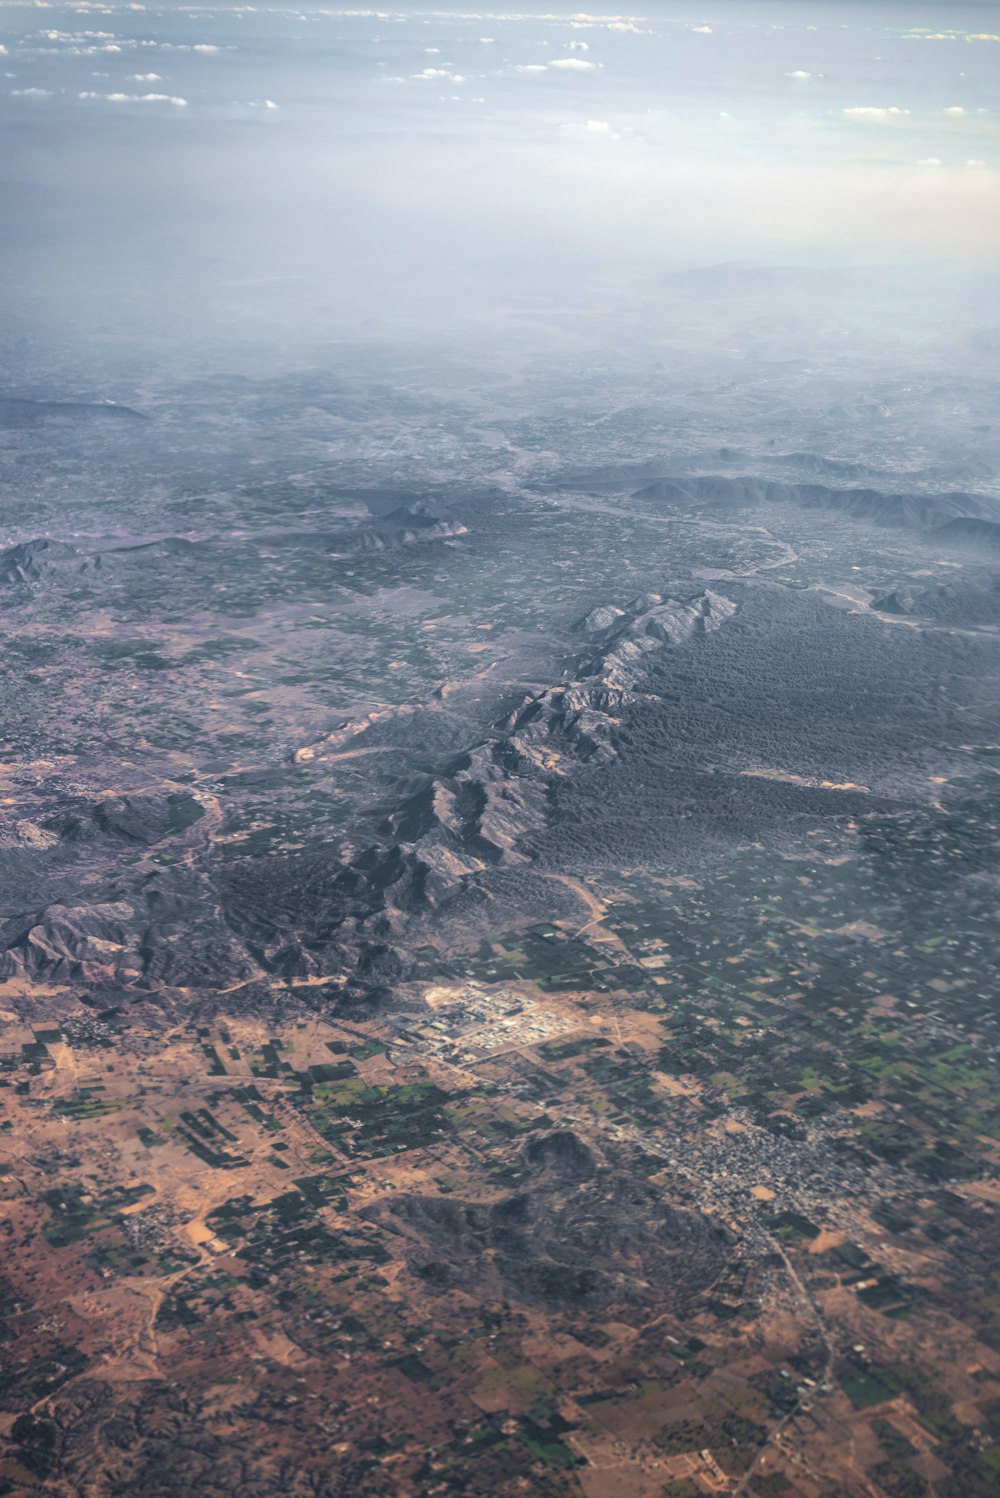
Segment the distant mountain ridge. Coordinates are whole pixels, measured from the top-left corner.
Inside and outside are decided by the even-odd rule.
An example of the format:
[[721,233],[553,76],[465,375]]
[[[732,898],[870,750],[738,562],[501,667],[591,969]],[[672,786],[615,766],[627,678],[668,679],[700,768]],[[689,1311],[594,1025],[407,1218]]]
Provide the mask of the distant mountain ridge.
[[[32,591],[49,582],[57,583],[61,574],[108,570],[113,574],[131,566],[155,566],[160,558],[192,558],[219,544],[217,536],[200,539],[170,534],[129,541],[117,539],[72,544],[47,537],[34,537],[0,551],[0,586]],[[469,532],[464,522],[436,513],[425,499],[401,505],[375,521],[339,531],[320,531],[311,536],[293,531],[279,537],[266,533],[259,538],[262,544],[270,548],[284,541],[299,544],[310,542],[333,559],[363,556],[460,538]]]
[[146,414],[126,405],[113,402],[47,401],[5,396],[0,398],[0,428],[19,429],[34,427],[48,420],[76,421],[107,417],[146,422],[150,419]]
[[963,491],[934,494],[897,494],[874,488],[839,488],[813,483],[792,484],[763,478],[717,475],[683,476],[659,479],[634,491],[633,497],[673,504],[747,507],[762,504],[788,504],[845,515],[883,525],[935,531],[953,521],[972,519],[1000,524],[1000,500]]

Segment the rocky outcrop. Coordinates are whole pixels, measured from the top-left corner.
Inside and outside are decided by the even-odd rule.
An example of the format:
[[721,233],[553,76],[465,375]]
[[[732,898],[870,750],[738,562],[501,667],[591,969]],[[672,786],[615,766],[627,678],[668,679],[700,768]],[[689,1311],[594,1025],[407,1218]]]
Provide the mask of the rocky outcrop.
[[[698,637],[714,632],[735,612],[736,604],[721,595],[707,590],[689,601],[676,601],[653,593],[634,600],[623,610],[615,610],[611,622],[606,625],[596,653],[584,664],[578,677],[531,698],[509,721],[510,742],[523,756],[539,762],[540,746],[548,744],[551,762],[546,767],[560,774],[560,763],[550,755],[564,753],[568,748],[585,759],[613,759],[618,715],[632,700],[650,656],[666,648],[677,648]],[[599,622],[608,616],[594,609],[586,619]]]
[[0,585],[13,586],[28,586],[38,583],[54,570],[69,567],[81,570],[87,565],[87,560],[71,545],[46,538],[37,538],[19,544],[0,552]]
[[680,647],[719,628],[735,612],[736,604],[716,593],[707,591],[683,602],[649,593],[623,607],[605,606],[592,610],[580,624],[595,642],[574,676],[531,697],[499,724],[494,736],[475,746],[405,796],[385,814],[378,831],[418,858],[437,881],[453,881],[493,865],[523,862],[528,857],[520,844],[526,833],[543,825],[553,784],[584,762],[613,760],[617,752],[616,733],[622,712],[633,700],[651,656],[658,652]]
[[329,538],[326,549],[333,556],[346,556],[370,554],[404,547],[450,540],[467,534],[467,527],[459,521],[434,514],[425,501],[418,501],[392,511],[375,524],[337,534]]

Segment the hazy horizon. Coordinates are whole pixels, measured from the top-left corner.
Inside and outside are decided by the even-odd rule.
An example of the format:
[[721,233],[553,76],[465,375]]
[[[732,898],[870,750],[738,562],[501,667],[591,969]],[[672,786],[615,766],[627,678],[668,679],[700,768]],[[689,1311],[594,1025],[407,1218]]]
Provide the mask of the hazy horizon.
[[328,335],[477,332],[484,322],[531,308],[576,308],[582,324],[653,289],[663,274],[736,260],[768,265],[898,268],[974,308],[1000,262],[1000,165],[994,85],[1000,42],[988,5],[780,4],[732,0],[701,13],[662,3],[634,15],[604,16],[534,7],[497,11],[300,7],[5,4],[0,5],[0,179],[6,312],[29,337],[167,336],[273,339],[288,352]]

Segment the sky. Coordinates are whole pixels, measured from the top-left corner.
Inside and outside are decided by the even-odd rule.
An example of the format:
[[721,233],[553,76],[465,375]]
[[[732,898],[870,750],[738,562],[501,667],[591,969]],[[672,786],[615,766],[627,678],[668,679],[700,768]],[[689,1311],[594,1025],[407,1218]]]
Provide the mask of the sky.
[[936,266],[957,277],[978,276],[1000,265],[1000,5],[695,1],[611,14],[548,6],[354,9],[325,6],[0,3],[0,315],[59,326],[168,326],[244,317],[297,326],[433,325],[498,313],[527,297],[572,303],[619,279],[735,260],[817,266]]

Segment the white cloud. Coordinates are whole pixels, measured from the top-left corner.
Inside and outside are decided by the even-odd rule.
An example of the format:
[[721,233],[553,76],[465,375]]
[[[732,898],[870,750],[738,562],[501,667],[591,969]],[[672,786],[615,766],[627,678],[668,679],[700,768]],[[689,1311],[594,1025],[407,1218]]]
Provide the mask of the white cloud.
[[440,49],[436,47],[431,47],[423,49],[426,55],[436,55],[440,53]]
[[917,164],[921,166],[938,167],[942,165],[941,159],[934,157],[922,158]]
[[162,81],[162,76],[152,72],[149,73],[130,75],[130,81],[141,82],[157,82]]
[[609,122],[592,119],[587,119],[585,126],[587,131],[593,133],[609,133],[611,128]]
[[547,70],[546,65],[538,64],[528,64],[526,65],[515,65],[514,71],[523,74],[536,74],[545,72]]
[[420,73],[412,76],[421,79],[445,79],[454,83],[461,83],[466,81],[465,76],[445,69],[429,67],[424,69]]
[[103,100],[114,103],[134,102],[155,103],[165,103],[178,107],[186,107],[188,102],[185,98],[157,93],[148,93],[141,95],[119,92],[104,94],[91,91],[83,91],[77,96],[82,100]]
[[68,32],[55,29],[50,29],[40,33],[45,39],[53,41],[78,42],[83,40],[106,41],[116,40],[114,32],[86,30],[79,32]]
[[43,88],[33,87],[27,87],[29,88],[12,90],[11,95],[15,97],[34,97],[38,98],[50,96],[51,91]]
[[193,44],[191,50],[197,53],[207,54],[216,53],[221,50],[219,46],[212,44]]
[[[636,25],[634,21],[618,17],[605,18],[589,17],[580,13],[569,21],[571,28],[576,30],[585,29],[603,29],[616,32],[630,33],[638,35],[651,34],[648,30]],[[551,16],[547,19],[556,20],[556,16]]]
[[804,70],[798,69],[787,74],[788,77],[799,80],[809,80],[812,76],[811,72]]
[[706,25],[696,26],[688,28],[693,32],[699,34],[713,34],[713,27]]
[[1000,34],[984,33],[967,34],[965,38],[966,42],[983,41],[1000,42]]
[[481,37],[477,40],[479,40],[480,44],[487,45],[494,44],[494,38],[490,37]]
[[568,43],[568,49],[571,51],[589,51],[589,44],[581,41],[572,41]]
[[984,161],[977,159],[970,159],[965,162],[966,169],[977,169],[985,167],[986,163]]
[[964,107],[960,106],[948,106],[943,111],[946,115],[958,117],[959,116],[964,116],[966,112]]
[[858,120],[885,121],[908,115],[910,111],[895,106],[883,107],[866,106],[845,108],[842,112],[845,117]]
[[581,71],[589,71],[596,70],[597,65],[587,60],[572,57],[552,60],[550,66],[555,69]]

